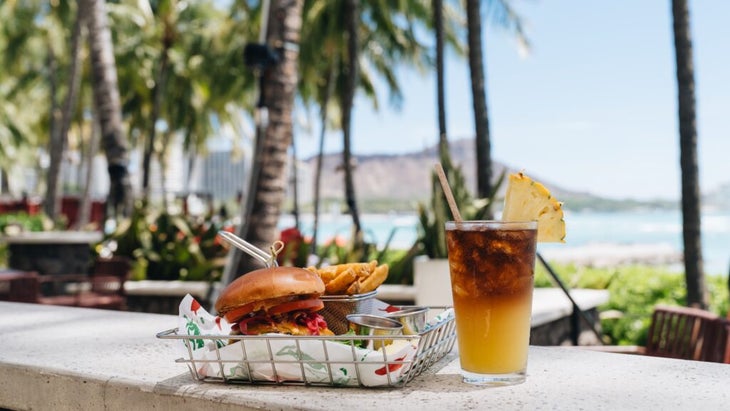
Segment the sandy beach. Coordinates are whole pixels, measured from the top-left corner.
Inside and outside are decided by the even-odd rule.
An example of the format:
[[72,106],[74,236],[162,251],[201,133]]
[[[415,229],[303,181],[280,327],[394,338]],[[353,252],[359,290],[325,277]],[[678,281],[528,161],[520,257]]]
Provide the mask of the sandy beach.
[[570,246],[549,248],[539,251],[544,258],[550,262],[565,264],[575,264],[580,266],[601,267],[608,267],[635,264],[660,265],[672,265],[681,263],[683,259],[682,253],[669,244],[658,243],[654,244],[626,244],[604,243],[592,243],[579,246]]

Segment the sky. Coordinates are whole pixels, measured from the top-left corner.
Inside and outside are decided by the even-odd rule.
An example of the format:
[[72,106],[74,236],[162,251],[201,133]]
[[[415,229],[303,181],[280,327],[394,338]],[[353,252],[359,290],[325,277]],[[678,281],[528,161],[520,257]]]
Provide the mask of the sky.
[[[515,0],[514,5],[526,24],[531,47],[528,56],[520,54],[514,35],[487,21],[485,29],[487,97],[493,160],[524,171],[541,181],[569,189],[619,199],[679,199],[681,194],[675,65],[670,0],[647,0],[643,1]],[[730,23],[730,1],[722,0],[689,1],[694,56],[700,183],[704,194],[730,181]],[[381,93],[381,110],[375,113],[370,102],[358,97],[355,104],[352,150],[356,155],[406,153],[420,150],[437,143],[435,73],[422,74],[402,70],[400,78],[405,97],[401,109],[389,106],[387,92]],[[447,132],[450,139],[471,138],[474,128],[467,62],[452,55],[446,61]],[[314,125],[313,137],[297,138],[298,154],[303,158],[316,153],[318,125]],[[325,152],[341,152],[341,136],[333,134],[326,139]]]

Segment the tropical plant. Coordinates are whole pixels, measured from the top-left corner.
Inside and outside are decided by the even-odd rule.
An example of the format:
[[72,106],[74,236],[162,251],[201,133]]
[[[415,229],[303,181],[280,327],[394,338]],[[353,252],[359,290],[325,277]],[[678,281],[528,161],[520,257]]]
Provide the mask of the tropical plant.
[[[49,111],[49,83],[45,75],[48,71],[46,58],[49,42],[57,38],[41,28],[46,24],[45,14],[40,10],[47,10],[42,1],[25,1],[23,2],[0,2],[0,48],[0,102],[0,169],[2,173],[2,193],[13,191],[17,193],[26,188],[11,186],[11,179],[7,176],[20,177],[15,174],[22,167],[35,167],[38,163],[37,147],[44,142],[49,129],[48,121]],[[22,177],[13,180],[23,181]],[[26,108],[33,107],[33,111]]]
[[202,218],[163,212],[154,212],[146,205],[142,201],[138,201],[130,218],[126,219],[96,247],[98,252],[105,247],[115,255],[124,256],[135,262],[134,279],[205,281],[218,281],[221,277],[227,250],[223,247],[217,235],[220,230],[231,229],[210,218]]
[[[432,171],[431,178],[432,195],[428,206],[421,203],[418,206],[418,214],[419,222],[416,246],[420,247],[420,253],[432,258],[447,258],[445,234],[445,222],[455,218],[445,197],[438,175]],[[486,198],[474,198],[467,188],[466,181],[460,168],[454,166],[448,157],[443,157],[441,162],[457,207],[461,216],[465,220],[482,220],[490,218],[490,206],[495,200],[498,189],[503,183],[506,173],[502,173],[496,182],[494,191]]]

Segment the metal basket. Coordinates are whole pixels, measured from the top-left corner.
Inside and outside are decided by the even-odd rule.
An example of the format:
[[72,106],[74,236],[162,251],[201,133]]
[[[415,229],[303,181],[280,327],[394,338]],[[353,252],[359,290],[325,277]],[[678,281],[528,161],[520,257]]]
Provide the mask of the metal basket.
[[[272,335],[244,336],[214,335],[208,336],[180,335],[177,328],[159,332],[156,338],[182,340],[188,354],[187,358],[179,358],[175,362],[187,364],[192,377],[200,381],[218,383],[318,386],[402,387],[451,351],[456,339],[455,324],[452,315],[437,323],[418,335],[394,336],[376,336],[368,337],[353,335],[315,336],[296,336]],[[406,359],[386,357],[386,350],[372,351],[376,358],[367,363],[358,357],[356,347],[371,340],[382,341],[386,339],[411,344],[415,349],[415,354]],[[214,354],[211,359],[202,360],[193,358],[193,346],[208,343]],[[235,360],[225,357],[221,352],[226,341],[239,344],[240,353]],[[276,358],[277,347],[283,341],[290,345],[291,359],[284,360]],[[324,359],[313,359],[305,348],[313,345],[322,351]],[[345,360],[339,358],[331,351],[334,346],[342,353],[343,346],[353,354]],[[354,370],[345,384],[336,374],[344,367]],[[374,370],[382,377],[376,385],[368,381],[365,374]],[[317,367],[321,374],[313,379],[305,370]],[[267,378],[257,378],[257,370],[266,370]],[[225,375],[229,369],[241,370],[236,376]],[[269,353],[261,357],[253,357],[253,351]],[[204,369],[212,370],[214,376],[200,371]],[[433,307],[436,312],[444,309]],[[382,351],[382,360],[378,357]]]
[[324,308],[317,312],[322,315],[327,323],[329,329],[336,334],[345,334],[349,329],[349,324],[346,318],[347,315],[352,314],[368,313],[372,312],[373,304],[377,291],[373,291],[364,294],[346,295],[323,295],[319,297],[324,302]]

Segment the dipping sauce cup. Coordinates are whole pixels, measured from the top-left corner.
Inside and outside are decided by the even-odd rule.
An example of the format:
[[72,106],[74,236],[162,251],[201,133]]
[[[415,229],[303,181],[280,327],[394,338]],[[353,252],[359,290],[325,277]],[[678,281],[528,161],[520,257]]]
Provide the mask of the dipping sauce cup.
[[[403,335],[403,327],[401,323],[395,320],[370,314],[351,314],[346,317],[350,324],[350,328],[358,335],[369,337]],[[373,338],[371,339],[366,339],[367,343],[364,348],[375,350],[392,343],[392,339]]]
[[446,237],[457,333],[458,346],[463,379],[467,383],[493,386],[519,384],[525,380],[529,339],[537,232],[537,222],[474,221],[446,222]]
[[425,329],[426,323],[426,314],[428,310],[428,307],[414,306],[400,306],[398,310],[389,312],[385,314],[385,317],[399,321],[403,326],[403,335],[414,335],[418,334]]

